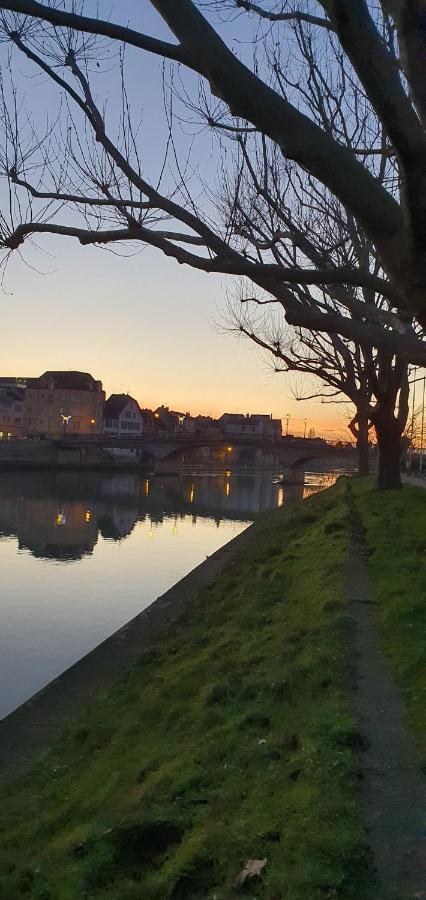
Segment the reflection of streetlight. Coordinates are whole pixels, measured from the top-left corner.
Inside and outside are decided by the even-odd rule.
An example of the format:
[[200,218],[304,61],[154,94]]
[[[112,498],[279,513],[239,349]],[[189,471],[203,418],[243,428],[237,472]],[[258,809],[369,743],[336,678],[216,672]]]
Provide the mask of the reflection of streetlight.
[[304,422],[304,438],[306,438],[307,419],[305,417]]

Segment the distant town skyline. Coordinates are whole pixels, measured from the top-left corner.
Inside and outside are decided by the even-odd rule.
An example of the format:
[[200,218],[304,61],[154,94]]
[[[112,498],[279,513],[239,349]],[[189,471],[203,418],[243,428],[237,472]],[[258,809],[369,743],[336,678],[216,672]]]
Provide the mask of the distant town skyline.
[[[347,440],[352,439],[346,425],[347,419],[342,411],[339,418],[334,419],[329,416],[330,405],[323,405],[324,415],[316,409],[321,404],[310,401],[297,401],[290,397],[284,398],[281,411],[277,404],[276,392],[258,389],[243,406],[244,394],[237,385],[228,387],[226,394],[215,396],[214,389],[207,395],[204,387],[205,400],[196,400],[197,392],[192,390],[194,383],[190,380],[187,395],[184,388],[177,386],[172,373],[169,385],[165,384],[161,394],[155,382],[137,390],[136,381],[132,384],[118,383],[91,363],[70,366],[60,365],[56,366],[43,364],[35,370],[35,362],[30,368],[28,360],[18,367],[5,353],[3,376],[37,378],[46,370],[55,370],[89,372],[101,381],[107,397],[115,393],[127,393],[135,398],[141,407],[154,410],[162,405],[189,413],[194,416],[201,415],[211,416],[216,419],[226,412],[246,414],[268,414],[283,421],[283,434],[286,434],[288,417],[288,433],[307,434],[312,427],[318,435],[322,434],[331,438],[340,436]],[[260,387],[268,387],[271,377],[258,365],[254,367]],[[195,384],[199,387],[203,372]],[[55,357],[49,353],[48,362]],[[239,399],[239,403],[233,400],[234,396]]]

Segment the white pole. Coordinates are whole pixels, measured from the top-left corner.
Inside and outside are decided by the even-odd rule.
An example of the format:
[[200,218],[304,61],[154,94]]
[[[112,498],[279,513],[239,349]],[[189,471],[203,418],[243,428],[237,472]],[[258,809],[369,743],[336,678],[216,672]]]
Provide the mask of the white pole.
[[423,393],[422,406],[421,429],[421,443],[419,465],[419,472],[423,472],[423,451],[424,429],[424,423],[425,401],[426,377],[426,375],[423,380]]
[[[409,466],[410,470],[412,466],[413,451],[414,429],[414,420],[415,402],[416,384],[416,380],[414,380],[413,385],[413,393],[412,410],[411,433],[411,440],[409,458]],[[416,368],[414,368],[413,372],[416,373]]]

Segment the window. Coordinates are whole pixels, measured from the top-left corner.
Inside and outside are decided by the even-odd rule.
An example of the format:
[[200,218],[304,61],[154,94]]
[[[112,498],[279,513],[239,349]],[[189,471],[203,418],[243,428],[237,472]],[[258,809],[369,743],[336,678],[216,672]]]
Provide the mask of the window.
[[127,430],[127,422],[125,421],[124,420],[121,424],[123,430]]

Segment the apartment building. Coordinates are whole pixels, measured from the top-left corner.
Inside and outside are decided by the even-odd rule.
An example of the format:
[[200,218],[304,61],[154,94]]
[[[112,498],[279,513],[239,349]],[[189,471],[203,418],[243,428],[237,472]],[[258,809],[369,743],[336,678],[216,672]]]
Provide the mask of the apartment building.
[[25,393],[24,414],[24,432],[29,435],[43,435],[50,436],[62,434],[100,434],[103,430],[103,411],[105,396],[101,382],[94,379],[91,374],[75,371],[47,371],[38,378],[29,379]]

